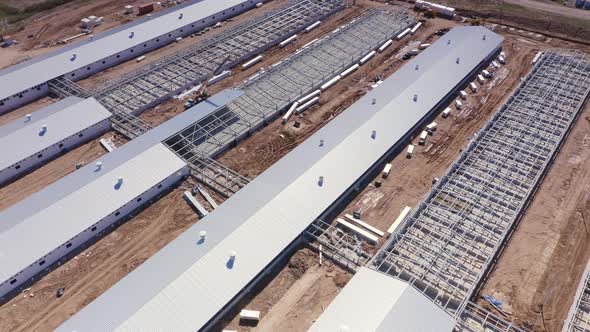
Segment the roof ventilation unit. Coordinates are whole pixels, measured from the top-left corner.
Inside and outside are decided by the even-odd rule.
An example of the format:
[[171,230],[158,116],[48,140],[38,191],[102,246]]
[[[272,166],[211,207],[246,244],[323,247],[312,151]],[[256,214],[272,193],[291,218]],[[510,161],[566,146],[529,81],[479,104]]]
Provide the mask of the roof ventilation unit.
[[418,98],[418,95],[416,94],[414,94],[413,99],[414,102],[417,102]]
[[132,31],[131,33],[130,31],[129,37],[130,39],[134,37],[135,33]]
[[321,188],[322,187],[324,182],[324,178],[323,176],[319,176],[318,184]]
[[376,130],[373,130],[371,134],[371,138],[374,139],[376,138]]
[[47,132],[48,128],[49,127],[45,124],[43,124],[41,128],[41,132],[43,133]]
[[97,161],[96,164],[97,170],[103,169],[102,168],[103,163],[101,161]]
[[456,59],[456,63],[459,64],[460,64],[460,57],[457,57]]
[[419,70],[419,65],[416,65],[415,68],[415,70]]
[[70,60],[70,61],[74,61],[77,57],[77,54],[76,53],[72,53]]
[[26,121],[27,122],[31,121],[32,117],[32,114],[28,113],[30,114],[27,114],[25,115]]
[[321,138],[319,146],[321,147],[324,146],[324,140],[322,139]]
[[201,239],[205,239],[205,238],[207,234],[207,232],[203,230],[199,232],[199,236]]
[[486,35],[484,34],[482,38],[485,42],[486,39]]
[[183,17],[183,13],[180,13],[178,19],[182,19]]
[[450,39],[447,41],[447,45],[450,45],[451,44],[451,40]]

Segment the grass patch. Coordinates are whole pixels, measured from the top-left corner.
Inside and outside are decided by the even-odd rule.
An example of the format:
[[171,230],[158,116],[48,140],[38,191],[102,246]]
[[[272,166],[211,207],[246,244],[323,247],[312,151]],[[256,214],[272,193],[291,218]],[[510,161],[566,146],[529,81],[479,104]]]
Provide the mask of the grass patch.
[[[77,0],[47,0],[39,3],[33,4],[28,6],[21,9],[14,7],[4,3],[0,2],[0,22],[6,18],[9,24],[14,24],[26,19],[35,14],[52,9],[59,6],[72,2]],[[2,31],[0,26],[0,32],[5,32],[7,31]]]

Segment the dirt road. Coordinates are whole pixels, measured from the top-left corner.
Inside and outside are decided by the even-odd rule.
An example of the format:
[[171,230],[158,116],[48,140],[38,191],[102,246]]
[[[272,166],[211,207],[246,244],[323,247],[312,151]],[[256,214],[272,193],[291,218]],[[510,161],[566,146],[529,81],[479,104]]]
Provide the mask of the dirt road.
[[[58,268],[33,285],[31,289],[0,307],[0,331],[51,331],[134,269],[197,221],[196,215],[182,198],[183,190],[193,185],[185,182],[143,211]],[[65,295],[58,300],[55,296],[55,291],[61,287],[66,287]]]
[[239,314],[231,318],[229,323],[225,324],[224,329],[235,330],[242,332],[251,331],[306,331],[321,314],[324,310],[351,278],[352,274],[342,269],[329,261],[324,261],[323,265],[319,266],[319,259],[317,254],[308,249],[301,249],[292,256],[288,264],[277,273],[267,285],[261,285],[259,291],[241,304],[241,308],[261,311],[261,321],[255,326],[249,325],[245,322],[240,322]]
[[503,309],[509,312],[521,323],[538,331],[559,331],[571,304],[584,267],[590,256],[590,234],[587,227],[590,227],[590,155],[590,104],[585,109],[543,182],[532,203],[522,219],[510,243],[485,287],[480,293],[493,296],[504,302]]

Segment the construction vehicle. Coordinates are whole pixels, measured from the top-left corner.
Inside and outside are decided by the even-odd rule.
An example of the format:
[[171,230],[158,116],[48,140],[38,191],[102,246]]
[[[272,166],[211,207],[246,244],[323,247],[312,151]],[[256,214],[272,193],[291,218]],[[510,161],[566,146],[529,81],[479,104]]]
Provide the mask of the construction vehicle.
[[203,84],[194,94],[194,98],[192,98],[188,99],[186,103],[184,104],[184,108],[185,110],[194,106],[205,100],[206,100],[211,96],[208,92],[206,84]]

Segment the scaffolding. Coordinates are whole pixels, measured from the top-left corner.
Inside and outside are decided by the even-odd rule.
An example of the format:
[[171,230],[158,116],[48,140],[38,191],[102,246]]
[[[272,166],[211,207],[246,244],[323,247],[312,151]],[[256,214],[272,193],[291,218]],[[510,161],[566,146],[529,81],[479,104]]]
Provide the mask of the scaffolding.
[[364,266],[370,261],[372,254],[368,253],[363,247],[364,239],[356,234],[346,232],[331,224],[326,222],[321,219],[317,219],[307,228],[303,234],[303,238],[311,247],[337,262],[342,266],[347,268],[352,271],[356,271],[359,267]]
[[564,324],[563,331],[566,332],[577,332],[590,331],[590,260],[586,267],[580,283],[577,289],[574,301]]
[[519,217],[528,204],[548,166],[552,161],[578,115],[590,92],[590,58],[575,50],[548,50],[505,104],[476,136],[451,167],[447,174],[436,183],[431,192],[373,259],[372,263],[376,269],[408,282],[442,308],[457,318],[465,313],[481,282]]
[[120,79],[98,88],[95,92],[96,99],[100,101],[105,107],[115,113],[137,114],[161,102],[191,85],[197,84],[210,78],[219,67],[229,68],[253,55],[260,53],[319,19],[323,18],[344,7],[342,0],[302,0],[291,4],[287,7],[260,17],[251,22],[245,23],[203,43],[186,48],[174,54],[126,75]]
[[512,323],[505,320],[472,302],[468,302],[458,319],[454,329],[455,332],[478,332],[483,331],[496,332],[520,332],[529,331],[517,326]]
[[76,96],[82,98],[87,98],[93,95],[92,93],[83,87],[63,76],[60,76],[48,82],[49,92],[61,98],[66,98],[72,96]]
[[273,119],[291,103],[317,88],[322,84],[355,63],[366,54],[414,22],[406,12],[394,11],[372,10],[361,17],[293,55],[259,76],[257,79],[252,79],[243,84],[244,94],[224,107],[207,116],[183,130],[183,137],[173,136],[164,143],[186,160],[196,153],[213,158],[228,148]]

